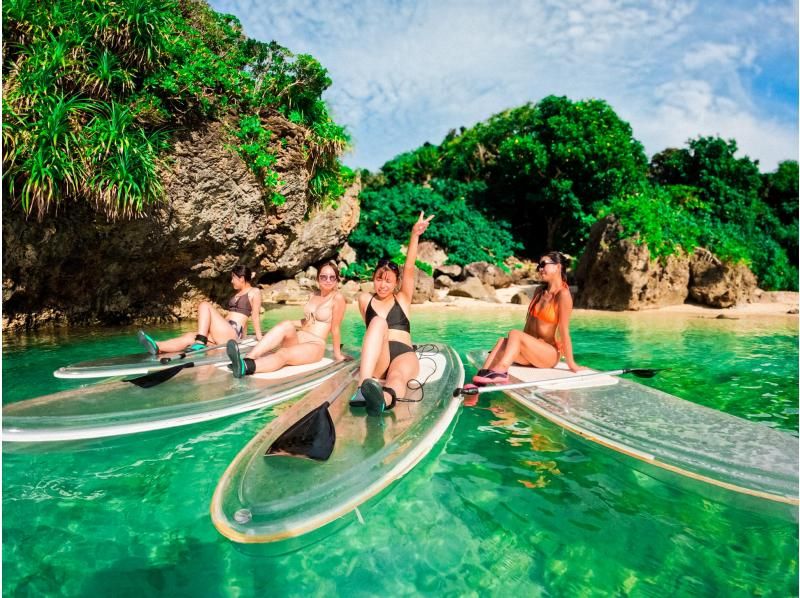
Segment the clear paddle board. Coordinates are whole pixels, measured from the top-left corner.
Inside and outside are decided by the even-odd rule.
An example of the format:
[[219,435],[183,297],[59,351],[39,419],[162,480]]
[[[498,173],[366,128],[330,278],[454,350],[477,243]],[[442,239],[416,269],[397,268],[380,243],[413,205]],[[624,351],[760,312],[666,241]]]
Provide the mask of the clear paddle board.
[[[426,455],[448,429],[460,406],[460,398],[453,397],[453,390],[463,384],[463,366],[457,354],[447,345],[428,345],[420,354],[420,374],[416,377],[425,383],[422,389],[407,392],[406,402],[398,402],[395,408],[377,417],[367,416],[365,408],[350,406],[349,401],[357,389],[358,371],[343,371],[327,380],[266,426],[233,460],[218,483],[211,504],[211,514],[214,525],[226,537],[239,543],[263,543],[287,540],[311,532],[344,516],[381,491],[407,472]],[[335,439],[330,457],[324,461],[283,454],[264,455],[288,429],[318,408],[327,409],[333,424]]]
[[[155,356],[145,352],[122,356],[118,356],[87,361],[62,367],[54,371],[53,375],[57,378],[68,379],[85,379],[109,377],[144,375],[171,368],[177,365],[189,363],[198,366],[228,362],[225,345],[217,345],[206,349],[181,353],[161,353]],[[244,349],[252,347],[256,342],[255,337],[248,337],[239,344]]]
[[[509,369],[510,383],[546,381],[534,388],[507,391],[511,398],[545,418],[587,439],[655,466],[684,476],[733,491],[792,505],[798,505],[798,439],[792,435],[672,396],[664,392],[623,379],[604,375],[584,377],[592,371],[570,372],[563,363],[556,369],[513,366]],[[467,354],[468,361],[479,369],[486,358],[486,352],[474,351]]]
[[[325,358],[312,364],[285,367],[275,372],[244,377],[240,379],[234,378],[226,363],[188,368],[167,382],[148,388],[143,388],[126,381],[116,380],[5,405],[2,411],[3,442],[50,442],[108,437],[176,427],[246,412],[276,404],[307,391],[343,369],[354,370],[356,361],[336,362],[331,357],[329,348]],[[359,352],[345,350],[345,354],[357,357]]]

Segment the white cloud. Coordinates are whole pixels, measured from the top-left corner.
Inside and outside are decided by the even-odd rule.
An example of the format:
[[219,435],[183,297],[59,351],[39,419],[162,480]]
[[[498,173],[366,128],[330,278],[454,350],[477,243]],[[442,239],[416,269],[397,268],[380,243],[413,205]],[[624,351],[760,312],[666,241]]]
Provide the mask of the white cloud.
[[708,133],[736,139],[741,149],[770,170],[782,159],[797,157],[797,94],[777,98],[773,89],[785,89],[797,72],[797,14],[794,1],[753,4],[744,2],[661,0],[634,2],[627,0],[590,0],[580,3],[564,0],[485,0],[439,0],[435,2],[376,0],[354,3],[343,0],[286,0],[269,2],[212,0],[213,8],[238,15],[247,35],[264,40],[274,39],[294,51],[314,54],[329,70],[335,85],[325,95],[337,119],[351,129],[356,150],[344,160],[351,165],[375,168],[398,153],[413,149],[426,140],[438,144],[449,129],[471,125],[501,110],[555,94],[574,98],[604,98],[634,129],[650,154],[671,146],[682,146],[688,138]]

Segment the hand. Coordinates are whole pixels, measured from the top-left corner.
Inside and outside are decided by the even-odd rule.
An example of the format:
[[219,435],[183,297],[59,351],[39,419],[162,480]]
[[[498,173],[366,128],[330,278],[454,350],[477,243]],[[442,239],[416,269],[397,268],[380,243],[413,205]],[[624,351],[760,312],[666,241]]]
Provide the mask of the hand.
[[351,356],[343,354],[339,353],[341,354],[335,355],[334,356],[335,360],[338,361],[353,361],[353,359]]
[[580,366],[577,364],[573,362],[572,364],[568,364],[569,369],[573,372],[576,373],[580,371],[586,370],[589,369],[585,366]]
[[421,211],[418,219],[413,226],[412,231],[412,235],[418,237],[422,235],[428,227],[431,221],[435,215],[431,215],[427,218],[424,218],[424,211]]

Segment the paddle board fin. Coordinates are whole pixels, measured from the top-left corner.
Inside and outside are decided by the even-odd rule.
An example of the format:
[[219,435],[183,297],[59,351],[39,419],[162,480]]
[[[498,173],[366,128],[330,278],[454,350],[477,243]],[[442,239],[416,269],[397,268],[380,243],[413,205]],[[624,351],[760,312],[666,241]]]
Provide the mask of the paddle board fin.
[[303,417],[277,438],[267,450],[264,456],[277,455],[303,457],[315,460],[324,461],[329,458],[333,450],[336,437],[334,424],[327,407],[331,404],[327,401]]

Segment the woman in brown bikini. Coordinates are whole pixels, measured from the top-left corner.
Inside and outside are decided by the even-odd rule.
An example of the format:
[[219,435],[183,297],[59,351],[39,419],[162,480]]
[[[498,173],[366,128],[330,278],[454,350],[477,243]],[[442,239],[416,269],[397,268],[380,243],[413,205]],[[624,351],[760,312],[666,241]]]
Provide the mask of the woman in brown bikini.
[[224,344],[229,340],[241,340],[246,336],[248,320],[252,318],[256,339],[261,339],[260,317],[261,290],[251,285],[252,272],[245,266],[239,266],[231,272],[231,284],[235,291],[228,304],[228,316],[223,316],[210,302],[204,301],[198,306],[198,326],[196,334],[191,332],[169,340],[157,342],[142,330],[138,331],[138,340],[152,356],[162,352],[175,352],[185,350],[202,350],[210,343],[214,345]]
[[317,278],[319,292],[311,296],[304,308],[304,318],[300,320],[289,320],[279,323],[266,333],[260,341],[245,357],[241,356],[238,344],[234,341],[228,341],[227,351],[232,363],[233,375],[238,378],[248,375],[275,371],[287,365],[300,365],[312,363],[321,360],[324,355],[328,334],[332,336],[334,358],[339,361],[345,358],[341,351],[341,335],[340,326],[344,315],[346,304],[344,298],[338,290],[339,272],[335,262],[329,261],[320,268]]

